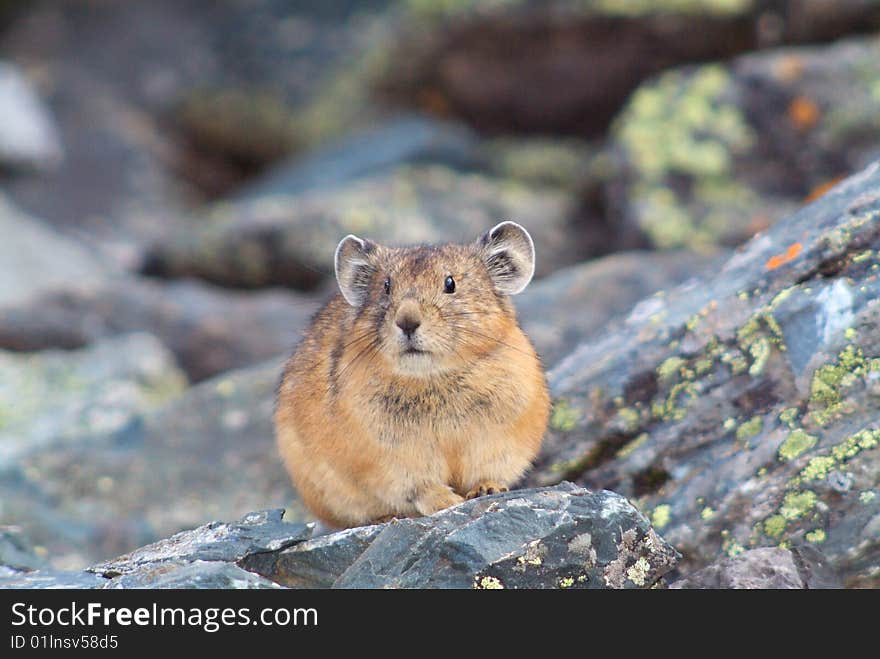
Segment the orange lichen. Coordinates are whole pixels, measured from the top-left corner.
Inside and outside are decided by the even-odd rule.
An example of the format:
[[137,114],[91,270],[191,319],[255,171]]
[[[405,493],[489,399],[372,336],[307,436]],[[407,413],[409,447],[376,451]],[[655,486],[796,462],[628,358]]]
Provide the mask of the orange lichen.
[[775,255],[768,259],[765,266],[767,270],[774,270],[787,263],[795,259],[799,255],[803,248],[802,244],[798,242],[795,242],[787,248],[785,252],[782,254]]
[[787,113],[790,121],[800,130],[805,130],[811,128],[818,122],[821,112],[816,103],[810,99],[804,96],[798,96],[789,105]]
[[810,203],[821,197],[841,181],[845,177],[839,176],[822,183],[813,188],[804,200],[805,203]]

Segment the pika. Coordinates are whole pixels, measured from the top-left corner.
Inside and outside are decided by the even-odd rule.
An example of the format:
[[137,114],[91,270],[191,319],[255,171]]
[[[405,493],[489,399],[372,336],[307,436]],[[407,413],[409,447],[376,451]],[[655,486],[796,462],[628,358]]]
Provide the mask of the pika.
[[479,495],[505,491],[523,474],[538,453],[547,425],[551,405],[544,370],[532,345],[518,324],[510,296],[522,292],[534,274],[535,248],[527,230],[513,222],[502,222],[471,243],[391,248],[348,234],[335,251],[335,270],[339,291],[316,316],[285,368],[276,399],[275,423],[277,447],[303,503],[321,520],[334,527],[351,527],[397,517],[425,516]]

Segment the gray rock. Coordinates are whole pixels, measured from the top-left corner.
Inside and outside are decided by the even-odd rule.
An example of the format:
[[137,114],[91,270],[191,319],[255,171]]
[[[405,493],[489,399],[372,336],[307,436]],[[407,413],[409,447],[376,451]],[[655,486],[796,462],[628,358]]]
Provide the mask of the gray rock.
[[311,527],[301,523],[288,523],[283,520],[284,510],[276,509],[246,514],[236,523],[213,522],[188,531],[184,531],[115,559],[92,566],[87,571],[109,578],[155,571],[167,564],[189,564],[197,561],[235,563],[242,561],[255,554],[282,550],[311,536]]
[[235,563],[255,554],[280,550],[309,536],[312,530],[305,525],[284,523],[280,509],[248,514],[237,523],[212,523],[181,533],[111,561],[96,565],[83,572],[72,571],[40,570],[34,572],[0,575],[0,588],[192,588],[278,588],[277,584],[238,567]]
[[106,580],[98,576],[90,573],[49,569],[30,572],[18,572],[9,570],[4,572],[5,568],[0,567],[0,589],[92,589],[101,588],[106,585]]
[[540,190],[475,174],[463,174],[438,166],[403,167],[339,187],[298,195],[272,195],[242,202],[216,204],[210,215],[181,234],[156,245],[147,258],[142,272],[165,277],[195,276],[227,286],[256,287],[271,285],[310,288],[333,276],[332,256],[341,237],[351,232],[387,244],[470,241],[502,219],[514,219],[528,228],[536,243],[538,276],[578,260],[585,248],[567,222],[572,209],[571,198],[557,190]]
[[616,317],[630,310],[636,302],[662,289],[669,288],[697,275],[713,264],[722,262],[722,255],[710,255],[681,251],[659,252],[636,251],[618,253],[589,262],[560,270],[545,278],[534,282],[514,299],[520,323],[534,344],[545,365],[550,367],[573,350],[577,345],[605,327]]
[[464,126],[414,115],[407,115],[392,119],[275,166],[254,181],[248,183],[237,191],[233,198],[241,200],[279,195],[284,196],[334,187],[406,164],[430,163],[446,165],[454,169],[473,168],[480,160],[477,137]]
[[469,501],[426,518],[395,520],[380,526],[349,530],[307,541],[274,555],[245,559],[241,565],[288,586],[305,587],[366,588],[612,588],[650,587],[675,565],[678,553],[653,532],[646,519],[623,498],[611,492],[590,492],[565,483],[557,487],[506,493]]
[[4,62],[0,62],[0,168],[32,170],[41,170],[50,169],[59,163],[64,155],[55,125],[46,107],[28,81],[16,67]]
[[678,561],[678,553],[655,533],[645,517],[620,496],[610,492],[591,492],[566,483],[557,487],[505,493],[470,501],[426,518],[399,520],[312,538],[312,525],[284,523],[281,510],[250,513],[234,524],[213,522],[79,572],[49,571],[0,574],[0,588],[57,587],[126,588],[236,588],[293,587],[516,588],[648,588],[656,584]]
[[235,565],[223,562],[197,560],[190,563],[170,566],[162,564],[154,569],[144,569],[140,572],[120,576],[101,585],[106,589],[277,589],[282,587],[260,576],[242,569]]
[[75,568],[99,561],[213,519],[236,518],[251,510],[286,504],[291,519],[308,519],[298,502],[275,449],[272,421],[273,394],[283,365],[280,358],[255,367],[222,375],[165,400],[164,405],[142,409],[115,433],[101,433],[97,428],[78,441],[53,444],[21,454],[0,476],[0,520],[21,525],[36,544],[46,547],[54,568]]
[[29,355],[0,352],[0,470],[16,469],[24,457],[49,446],[72,445],[95,436],[124,434],[142,413],[183,390],[185,378],[176,366],[173,357],[154,337],[144,334],[130,334],[102,341],[87,349],[73,352],[51,351]]
[[29,571],[49,567],[44,557],[39,556],[22,532],[20,528],[12,526],[0,526],[0,566],[19,571]]
[[655,246],[701,248],[711,245],[736,245],[796,210],[850,172],[859,170],[880,156],[877,117],[880,113],[880,75],[875,64],[880,56],[880,39],[876,37],[844,40],[829,46],[790,48],[743,55],[728,64],[712,64],[667,72],[638,88],[620,114],[612,131],[612,147],[620,170],[604,182],[609,214],[644,232]]
[[51,348],[79,348],[109,336],[140,331],[155,335],[171,350],[191,381],[199,381],[221,372],[252,365],[291,350],[318,304],[314,299],[279,290],[245,293],[220,289],[198,281],[157,282],[133,277],[117,277],[85,289],[61,291],[30,298],[26,303],[0,307],[0,348],[19,351],[33,351]]
[[811,547],[797,547],[790,549],[770,547],[749,550],[735,557],[722,559],[711,565],[669,585],[669,589],[809,589],[840,588],[841,584],[820,552]]
[[50,105],[66,151],[64,162],[48,175],[11,181],[7,188],[17,203],[56,226],[77,230],[122,265],[130,265],[150,242],[166,234],[202,189],[212,197],[229,188],[304,141],[299,135],[307,129],[294,120],[300,107],[322,88],[325,77],[336,63],[358,51],[366,35],[366,18],[377,14],[385,3],[286,3],[275,0],[209,3],[202,0],[157,0],[146,3],[108,3],[97,6],[87,0],[72,0],[64,5],[30,3],[0,36],[1,51],[12,59],[27,61],[51,82]]
[[[880,292],[880,163],[876,163],[740,248],[717,272],[640,302],[625,319],[606,328],[604,334],[582,344],[548,374],[555,402],[550,429],[536,468],[525,482],[535,485],[571,479],[590,488],[614,488],[649,513],[656,528],[686,556],[681,569],[686,573],[713,563],[722,553],[733,557],[745,549],[806,541],[820,548],[846,585],[876,587],[878,578],[880,499],[880,429],[877,425],[880,341],[878,296]],[[798,337],[790,347],[786,337]]]
[[3,238],[0,242],[0,306],[13,305],[31,301],[35,297],[45,293],[63,288],[87,288],[103,280],[107,275],[106,271],[87,250],[85,246],[60,235],[34,218],[28,216],[9,203],[4,195],[0,194],[0,234]]

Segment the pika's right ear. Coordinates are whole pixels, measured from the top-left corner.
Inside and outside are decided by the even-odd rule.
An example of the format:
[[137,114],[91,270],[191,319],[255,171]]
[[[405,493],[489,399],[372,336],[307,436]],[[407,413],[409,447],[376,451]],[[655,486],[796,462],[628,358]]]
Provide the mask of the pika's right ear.
[[367,296],[369,287],[375,267],[370,257],[375,248],[375,244],[351,234],[341,240],[336,249],[334,258],[335,272],[339,288],[346,301],[351,305],[357,307],[363,303]]

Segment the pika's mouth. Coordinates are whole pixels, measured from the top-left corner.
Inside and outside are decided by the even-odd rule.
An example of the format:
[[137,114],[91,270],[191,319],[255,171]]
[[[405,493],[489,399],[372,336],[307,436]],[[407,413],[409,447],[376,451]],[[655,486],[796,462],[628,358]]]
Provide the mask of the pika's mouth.
[[423,350],[410,346],[403,350],[401,354],[406,355],[426,355],[430,352]]

